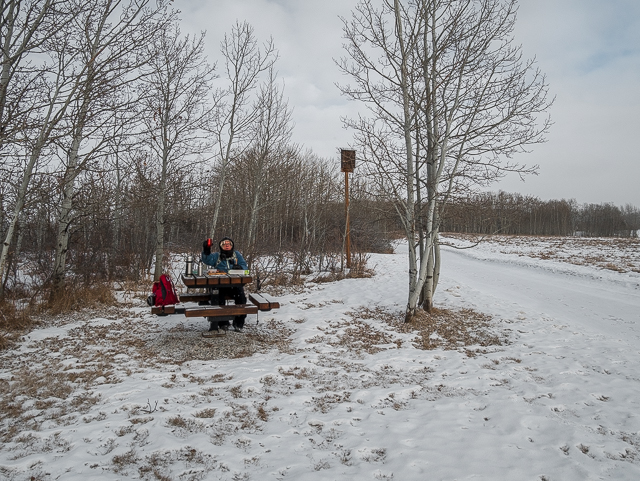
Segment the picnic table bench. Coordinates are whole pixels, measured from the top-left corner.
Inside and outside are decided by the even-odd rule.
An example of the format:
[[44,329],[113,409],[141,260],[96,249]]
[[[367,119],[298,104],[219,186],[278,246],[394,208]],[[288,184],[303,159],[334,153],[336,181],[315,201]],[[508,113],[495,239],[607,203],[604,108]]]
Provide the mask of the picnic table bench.
[[[252,304],[228,305],[220,305],[219,288],[239,286],[249,284],[254,280],[250,275],[230,274],[204,274],[200,276],[182,274],[180,278],[189,291],[178,296],[181,303],[198,302],[199,307],[177,307],[173,305],[152,307],[152,314],[160,315],[183,314],[187,317],[210,317],[221,318],[226,317],[230,320],[235,316],[250,314],[256,314],[260,311],[269,311],[280,307],[279,301],[266,294],[249,293],[248,299]],[[192,288],[201,289],[206,289],[207,292],[189,292]]]

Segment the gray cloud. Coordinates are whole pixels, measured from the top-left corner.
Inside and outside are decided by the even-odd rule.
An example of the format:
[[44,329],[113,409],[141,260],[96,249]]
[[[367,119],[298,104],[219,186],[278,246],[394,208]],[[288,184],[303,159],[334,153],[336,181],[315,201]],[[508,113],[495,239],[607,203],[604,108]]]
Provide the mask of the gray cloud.
[[[540,165],[539,175],[526,178],[525,182],[508,177],[492,188],[538,196],[543,199],[573,198],[580,202],[613,202],[619,205],[630,203],[640,207],[640,157],[635,147],[635,137],[639,127],[640,91],[640,3],[635,0],[522,0],[516,30],[516,42],[522,45],[526,58],[536,57],[540,69],[547,74],[552,95],[557,97],[551,113],[554,124],[545,144],[533,147],[531,153],[517,156],[517,162]],[[236,20],[246,20],[254,26],[258,38],[265,39],[272,35],[281,57],[276,67],[286,83],[285,93],[294,109],[295,131],[293,140],[324,157],[336,157],[336,148],[350,144],[351,134],[342,128],[340,116],[356,114],[358,106],[341,97],[335,83],[345,81],[332,60],[342,56],[342,23],[338,17],[348,17],[358,0],[191,0],[177,4],[182,11],[184,32],[206,30],[210,61],[219,60],[219,42]]]

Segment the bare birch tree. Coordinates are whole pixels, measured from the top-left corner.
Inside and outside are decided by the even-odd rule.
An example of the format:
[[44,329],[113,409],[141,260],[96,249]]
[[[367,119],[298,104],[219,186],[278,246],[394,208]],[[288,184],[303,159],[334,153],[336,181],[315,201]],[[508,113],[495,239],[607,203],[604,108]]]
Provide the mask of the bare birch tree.
[[[1,15],[2,69],[0,75],[0,154],[3,166],[14,161],[17,185],[12,212],[5,235],[0,256],[0,278],[4,279],[8,255],[27,196],[31,180],[41,156],[58,124],[64,117],[68,104],[68,94],[74,91],[74,82],[59,72],[51,71],[47,62],[30,62],[30,54],[41,54],[46,48],[43,43],[54,33],[54,24],[65,22],[69,16],[69,10],[58,1],[49,0],[45,2],[10,0],[1,2]],[[4,283],[0,283],[0,298],[4,298]]]
[[44,73],[39,65],[26,61],[30,54],[41,52],[43,43],[52,30],[54,11],[58,9],[59,0],[36,1],[32,0],[1,0],[0,5],[0,40],[1,56],[0,79],[0,153],[6,142],[23,130],[28,122],[26,116],[34,109],[33,80]]
[[211,237],[215,237],[220,211],[222,197],[228,169],[233,155],[239,157],[250,144],[252,124],[256,121],[258,114],[255,103],[252,99],[252,94],[256,89],[262,73],[272,67],[278,56],[271,39],[261,48],[255,37],[253,27],[246,22],[235,24],[230,34],[226,34],[221,44],[221,51],[225,61],[226,74],[229,86],[216,92],[216,101],[222,100],[215,120],[214,131],[219,159],[218,183],[210,232]]
[[118,113],[134,105],[127,91],[135,80],[139,69],[149,61],[142,53],[150,38],[163,31],[168,21],[163,2],[157,3],[151,0],[77,0],[74,15],[67,24],[61,27],[61,36],[54,39],[52,47],[65,62],[64,67],[75,80],[77,88],[71,102],[66,128],[68,135],[60,143],[62,147],[62,179],[57,231],[56,251],[52,276],[54,291],[63,288],[66,270],[66,260],[74,215],[74,196],[78,188],[77,183],[82,172],[104,155],[108,143],[110,126],[121,119]]
[[369,115],[344,121],[354,132],[363,155],[364,168],[377,180],[377,185],[384,196],[391,198],[402,221],[409,246],[409,291],[405,319],[411,321],[420,302],[427,311],[431,309],[440,266],[438,235],[442,210],[456,192],[488,184],[510,171],[523,175],[536,169],[513,163],[510,157],[543,140],[551,121],[537,118],[550,107],[545,77],[535,68],[534,60],[523,60],[521,48],[513,44],[513,32],[518,0],[381,0],[379,9],[369,0],[362,0],[344,26],[346,56],[338,64],[354,83],[340,87],[344,95],[364,103]]
[[263,207],[261,203],[265,172],[269,165],[278,162],[280,156],[291,155],[286,149],[291,137],[293,126],[291,117],[292,113],[284,97],[284,88],[278,85],[273,68],[270,68],[268,78],[265,83],[261,86],[260,93],[256,106],[257,118],[253,127],[254,137],[249,173],[252,177],[253,190],[252,194],[250,216],[248,225],[247,238],[248,242],[247,249],[250,254],[254,251],[256,228],[259,214]]
[[147,141],[158,167],[156,217],[156,235],[154,279],[158,280],[163,271],[165,219],[168,185],[172,172],[187,168],[195,162],[204,162],[200,156],[211,149],[209,134],[213,114],[217,107],[210,99],[211,84],[214,77],[214,68],[207,63],[204,51],[204,32],[197,37],[182,36],[178,26],[174,25],[155,40],[149,50],[150,64],[149,75],[145,78],[144,119],[147,126]]

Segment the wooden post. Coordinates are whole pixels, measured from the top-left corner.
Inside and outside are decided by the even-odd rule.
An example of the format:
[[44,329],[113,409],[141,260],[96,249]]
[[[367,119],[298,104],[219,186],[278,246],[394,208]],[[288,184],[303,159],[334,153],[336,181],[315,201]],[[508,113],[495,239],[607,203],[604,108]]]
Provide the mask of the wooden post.
[[351,263],[350,240],[350,230],[349,207],[349,172],[345,172],[345,209],[346,227],[345,232],[346,241],[345,239],[346,249],[346,265],[347,269],[351,269]]
[[349,270],[351,267],[350,236],[349,202],[349,173],[354,171],[355,163],[356,151],[354,150],[341,149],[341,169],[345,174],[345,216],[346,220],[345,237],[346,259],[346,266]]

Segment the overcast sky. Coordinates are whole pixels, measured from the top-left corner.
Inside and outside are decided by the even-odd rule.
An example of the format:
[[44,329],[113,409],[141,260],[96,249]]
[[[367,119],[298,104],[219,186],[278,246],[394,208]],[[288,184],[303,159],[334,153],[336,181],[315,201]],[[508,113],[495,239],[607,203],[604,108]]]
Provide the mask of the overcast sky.
[[[617,205],[632,204],[640,208],[640,155],[635,147],[638,142],[640,123],[640,0],[521,0],[515,35],[528,58],[536,57],[540,69],[547,75],[551,94],[557,98],[550,112],[554,124],[546,144],[534,146],[532,152],[517,158],[519,162],[540,165],[539,176],[529,176],[524,183],[516,178],[507,178],[491,189],[533,195],[542,199],[574,199],[580,203],[612,202]],[[219,45],[225,32],[229,32],[236,20],[252,23],[259,40],[272,36],[281,55],[276,68],[285,81],[285,94],[294,110],[294,141],[323,157],[338,159],[337,149],[350,144],[353,135],[342,127],[340,116],[356,114],[360,106],[341,96],[334,83],[346,81],[332,60],[343,56],[341,16],[348,17],[358,0],[176,0],[174,5],[181,10],[183,32],[207,30],[207,46],[211,62],[220,60]]]

